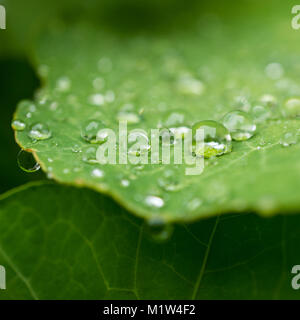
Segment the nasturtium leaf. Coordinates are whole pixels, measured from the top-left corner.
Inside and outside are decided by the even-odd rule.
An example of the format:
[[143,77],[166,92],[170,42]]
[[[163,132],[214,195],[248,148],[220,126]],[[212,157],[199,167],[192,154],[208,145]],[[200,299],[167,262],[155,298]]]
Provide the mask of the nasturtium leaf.
[[[119,34],[83,24],[54,31],[44,36],[40,43],[35,65],[46,83],[33,102],[21,102],[14,118],[26,122],[26,129],[16,133],[16,139],[22,148],[32,151],[43,169],[57,181],[68,184],[88,187],[110,195],[125,207],[139,216],[150,219],[159,217],[167,222],[195,220],[220,213],[250,210],[266,215],[297,210],[300,204],[298,192],[300,177],[300,146],[298,142],[299,118],[287,116],[284,107],[286,99],[300,96],[299,74],[300,64],[299,56],[300,48],[297,34],[291,29],[289,16],[283,16],[276,6],[272,6],[269,13],[247,11],[237,16],[228,13],[202,14],[193,26],[178,28],[177,32],[132,35]],[[227,113],[240,108],[250,114],[260,112],[255,135],[246,141],[232,143],[232,152],[206,161],[204,171],[201,175],[189,176],[185,174],[186,165],[163,164],[133,165],[114,164],[104,165],[86,162],[95,159],[98,145],[89,143],[82,132],[92,121],[96,129],[102,125],[118,133],[118,120],[126,118],[130,123],[128,129],[144,129],[147,133],[163,124],[191,127],[195,122],[203,120],[219,120]],[[37,124],[39,128],[49,128],[51,135],[49,139],[32,141],[32,132]]]
[[42,183],[24,186],[0,197],[0,264],[6,268],[6,290],[0,290],[0,299],[299,299],[299,291],[293,289],[291,283],[294,276],[291,272],[293,266],[299,264],[300,254],[298,246],[300,239],[299,225],[300,215],[283,215],[266,219],[253,214],[244,214],[220,216],[200,221],[190,225],[183,224],[176,226],[172,238],[164,243],[154,242],[143,220],[133,216],[110,199],[91,190]]

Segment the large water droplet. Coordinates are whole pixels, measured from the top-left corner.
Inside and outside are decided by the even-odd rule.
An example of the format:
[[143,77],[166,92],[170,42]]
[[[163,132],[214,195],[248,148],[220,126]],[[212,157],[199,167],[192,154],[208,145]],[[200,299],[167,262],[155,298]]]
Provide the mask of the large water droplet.
[[168,240],[171,236],[173,232],[174,227],[170,224],[168,224],[162,219],[158,217],[156,217],[147,221],[147,228],[150,235],[152,239],[158,242],[164,242]]
[[16,119],[16,120],[13,121],[11,125],[14,130],[18,131],[22,131],[26,128],[26,124],[25,123],[21,121]]
[[19,154],[18,152],[17,161],[18,165],[23,171],[31,173],[38,171],[40,169],[40,165],[37,163],[32,154],[33,153],[27,152],[24,150],[20,150]]
[[295,117],[300,116],[300,99],[298,98],[290,98],[284,103],[283,110],[285,116],[288,117]]
[[31,139],[36,140],[45,140],[50,138],[52,134],[49,128],[46,124],[40,123],[36,123],[31,126],[28,135]]
[[204,130],[204,150],[198,149],[200,150],[195,150],[196,155],[204,155],[205,158],[209,158],[215,156],[219,156],[223,154],[231,152],[232,147],[231,142],[231,137],[229,131],[221,123],[211,120],[204,120],[206,121],[201,121],[194,124],[192,128],[193,132],[193,138],[195,143],[196,135],[196,129],[200,129]]
[[69,78],[67,77],[62,77],[58,79],[56,85],[56,89],[59,91],[64,92],[69,90],[71,86],[71,82]]
[[247,140],[252,137],[255,133],[256,129],[256,126],[251,116],[246,113],[242,111],[234,111],[228,113],[223,117],[222,122],[224,126],[228,129],[230,133],[232,138],[237,141],[242,141]]
[[108,136],[104,131],[99,133],[100,130],[106,129],[106,127],[101,121],[95,120],[91,120],[84,122],[81,128],[81,137],[86,141],[90,143],[97,144],[101,144],[105,142],[107,140]]
[[297,134],[292,132],[287,132],[289,133],[285,133],[282,138],[281,137],[280,143],[283,147],[287,147],[297,143],[298,142],[298,138]]
[[104,105],[105,101],[105,97],[101,94],[97,93],[98,94],[95,94],[89,97],[89,102],[94,105],[96,106],[100,106]]

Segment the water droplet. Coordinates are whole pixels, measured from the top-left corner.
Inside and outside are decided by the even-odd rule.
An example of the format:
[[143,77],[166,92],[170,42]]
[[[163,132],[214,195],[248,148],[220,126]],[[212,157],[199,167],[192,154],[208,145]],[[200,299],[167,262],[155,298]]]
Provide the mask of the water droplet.
[[174,229],[173,225],[169,224],[168,224],[162,219],[158,217],[156,217],[147,221],[147,229],[151,237],[154,241],[160,242],[164,242],[170,239]]
[[105,99],[103,95],[99,93],[98,94],[94,94],[89,97],[89,99],[90,103],[96,106],[100,106],[104,105],[105,101]]
[[201,121],[194,124],[192,128],[194,141],[195,141],[196,129],[200,129],[204,130],[204,150],[195,150],[196,154],[204,155],[205,158],[209,158],[215,156],[219,156],[223,154],[231,152],[232,147],[231,142],[231,137],[229,131],[221,123],[211,120],[204,120],[206,121]]
[[203,83],[199,80],[189,75],[185,75],[180,77],[177,83],[177,87],[180,93],[184,94],[201,95],[204,91],[205,87]]
[[104,143],[107,139],[108,138],[108,134],[103,131],[104,132],[98,132],[101,130],[106,129],[106,127],[101,121],[95,120],[89,120],[85,122],[84,123],[81,128],[81,137],[86,141],[90,143],[96,144],[100,144]]
[[246,113],[242,111],[233,111],[228,113],[223,117],[222,122],[224,126],[228,129],[230,133],[232,138],[237,141],[242,141],[247,140],[250,138],[254,135],[256,130],[256,126],[251,116]]
[[99,90],[103,89],[105,85],[105,82],[103,78],[97,77],[99,78],[95,78],[93,81],[93,85],[94,89]]
[[40,169],[40,165],[37,163],[32,154],[33,153],[27,152],[24,150],[20,150],[19,154],[18,152],[17,161],[18,165],[23,171],[31,173],[34,172],[38,171]]
[[63,170],[64,175],[65,174],[69,174],[70,173],[70,169],[66,168],[64,169]]
[[21,121],[16,119],[16,120],[13,121],[11,125],[14,130],[19,131],[23,131],[25,129],[26,125],[25,123]]
[[97,158],[96,160],[96,155],[97,149],[94,147],[88,147],[83,153],[82,160],[87,163],[94,164],[98,163]]
[[[140,130],[136,129],[131,131],[128,136],[128,154],[139,156],[146,153],[150,150],[151,146],[150,146],[148,137],[146,133],[142,130]],[[135,144],[139,143],[138,144],[138,145]]]
[[283,110],[285,116],[288,117],[295,117],[300,116],[300,99],[298,98],[290,98],[284,103]]
[[146,205],[148,205],[150,207],[156,208],[160,208],[164,206],[164,200],[161,198],[157,196],[154,196],[150,195],[152,196],[147,196],[145,200]]
[[267,65],[265,69],[266,76],[273,80],[275,80],[279,79],[283,76],[284,72],[284,70],[281,64],[277,63],[271,63]]
[[160,130],[159,135],[160,143],[164,145],[165,146],[170,145],[174,145],[175,141],[175,136],[170,129],[165,128]]
[[288,132],[287,134],[286,132],[280,141],[280,143],[283,147],[287,147],[297,143],[298,141],[298,137],[296,133]]
[[265,106],[269,107],[273,107],[277,106],[278,102],[276,98],[276,97],[272,96],[274,95],[269,94],[265,94],[260,98],[260,102]]
[[193,199],[187,203],[187,207],[189,211],[194,211],[199,208],[202,204],[202,200],[197,198],[195,198]]
[[272,116],[270,109],[263,106],[257,105],[258,106],[254,106],[251,112],[251,113],[253,117],[255,122],[258,123],[262,123],[271,118]]
[[107,73],[111,71],[112,69],[112,63],[111,59],[107,57],[105,57],[101,58],[98,62],[98,68],[100,72]]
[[71,82],[69,78],[67,77],[62,77],[58,79],[56,85],[56,89],[59,91],[64,92],[69,90],[71,86]]
[[94,171],[93,169],[91,175],[96,178],[102,178],[104,176],[104,172],[102,170],[98,169],[94,169]]
[[71,148],[73,149],[71,149],[73,153],[78,153],[82,152],[81,147],[77,144],[76,144]]
[[163,172],[162,176],[158,178],[158,185],[163,189],[167,191],[176,191],[181,190],[184,186],[183,182],[182,184],[180,177],[173,171],[171,170],[167,170]]
[[45,140],[50,138],[51,136],[52,135],[50,130],[46,124],[38,123],[31,125],[28,135],[31,139],[36,140]]
[[115,98],[115,93],[111,90],[110,90],[106,92],[105,95],[105,101],[109,103],[110,103],[114,102]]
[[126,179],[122,179],[121,182],[121,186],[126,187],[128,187],[130,185],[130,181]]
[[137,113],[133,112],[128,112],[122,111],[120,112],[119,112],[117,117],[118,121],[127,121],[128,124],[134,124],[139,123],[141,119],[139,115]]
[[181,126],[184,123],[185,119],[185,114],[179,111],[173,111],[175,112],[167,113],[163,118],[162,123],[162,127],[164,127],[168,128]]

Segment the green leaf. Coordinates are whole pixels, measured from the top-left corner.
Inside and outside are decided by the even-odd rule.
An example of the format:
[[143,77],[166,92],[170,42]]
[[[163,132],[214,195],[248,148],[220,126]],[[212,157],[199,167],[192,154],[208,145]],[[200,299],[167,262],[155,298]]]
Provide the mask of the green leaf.
[[[290,15],[282,16],[282,7],[274,6],[266,17],[264,7],[257,12],[246,11],[241,16],[215,11],[216,17],[201,14],[195,26],[183,28],[174,32],[149,35],[123,35],[107,32],[85,25],[69,28],[46,35],[41,42],[37,58],[37,66],[45,81],[45,86],[36,99],[36,111],[31,113],[29,104],[21,103],[15,117],[26,122],[27,129],[16,134],[18,143],[24,148],[32,151],[45,171],[57,181],[68,184],[86,186],[110,195],[135,214],[150,219],[158,215],[167,221],[190,221],[226,212],[250,210],[266,215],[282,212],[296,211],[300,204],[296,190],[299,186],[300,172],[299,166],[300,148],[299,143],[285,148],[279,143],[287,132],[297,136],[300,120],[283,118],[281,114],[284,102],[287,98],[300,95],[298,80],[299,58],[299,42],[296,34],[290,27]],[[185,118],[184,125],[190,126],[196,121],[209,119],[218,120],[229,111],[242,107],[254,106],[261,103],[261,97],[267,94],[273,95],[278,105],[271,119],[259,124],[256,135],[248,141],[233,143],[233,149],[231,153],[206,162],[203,174],[196,176],[185,176],[185,165],[147,165],[143,167],[132,165],[90,165],[82,160],[84,152],[92,146],[81,138],[81,127],[88,120],[102,120],[107,128],[118,131],[118,114],[124,110],[133,114],[138,122],[129,128],[154,129],[166,117],[174,112],[184,113]],[[49,126],[53,138],[33,143],[28,134],[33,123],[39,123]],[[278,79],[270,79],[264,70],[272,61],[281,64],[285,74]],[[148,196],[161,197],[159,208],[149,206]],[[102,170],[104,174],[102,178],[91,175],[94,169]],[[172,182],[161,182],[170,172]],[[175,184],[174,192],[165,186]],[[284,41],[285,46],[278,45]]]
[[191,225],[179,225],[175,227],[173,237],[164,243],[158,243],[153,241],[146,225],[139,219],[134,217],[109,199],[90,190],[67,187],[42,182],[24,186],[0,197],[0,264],[6,268],[7,280],[7,290],[0,290],[0,299],[191,299],[299,299],[299,291],[293,290],[291,284],[293,265],[299,264],[300,256],[298,245],[300,240],[299,226],[300,216],[279,216],[267,219],[250,214],[223,216],[201,221]]

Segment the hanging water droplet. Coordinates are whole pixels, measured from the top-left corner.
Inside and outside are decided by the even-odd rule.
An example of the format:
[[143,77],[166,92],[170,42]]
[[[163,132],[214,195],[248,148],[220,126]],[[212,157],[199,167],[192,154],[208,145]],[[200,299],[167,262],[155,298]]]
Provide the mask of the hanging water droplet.
[[257,105],[258,106],[254,106],[251,112],[251,113],[253,117],[255,122],[258,123],[262,123],[271,118],[272,116],[270,109],[263,106]]
[[196,136],[196,130],[200,129],[204,130],[204,150],[200,149],[195,151],[196,155],[204,155],[205,158],[209,158],[215,156],[219,156],[223,154],[231,152],[232,147],[231,142],[231,137],[228,129],[224,127],[221,123],[211,120],[201,121],[194,124],[192,128],[193,132],[193,138],[195,144]]
[[251,116],[246,113],[242,111],[233,111],[228,113],[223,117],[222,122],[224,126],[228,129],[230,133],[232,138],[237,141],[242,141],[247,140],[250,138],[254,135],[256,130],[256,126]]
[[106,127],[101,121],[95,120],[89,120],[85,122],[84,122],[81,128],[81,137],[86,141],[90,143],[97,144],[101,144],[105,142],[107,140],[108,136],[107,132],[103,131],[99,132],[102,130],[106,129]]
[[300,99],[298,98],[290,98],[284,103],[283,110],[285,116],[288,117],[296,117],[300,116]]
[[283,147],[287,147],[297,143],[298,141],[298,137],[296,133],[288,132],[289,133],[285,133],[283,137],[281,138],[280,143]]
[[36,123],[31,126],[28,135],[31,139],[36,140],[45,140],[50,138],[52,134],[49,128],[46,124],[40,123]]
[[16,119],[16,120],[13,121],[11,125],[14,130],[18,131],[22,131],[26,128],[26,124],[25,123],[21,121]]
[[162,176],[158,178],[158,185],[163,189],[166,191],[176,191],[181,190],[184,186],[184,185],[181,180],[175,172],[171,170],[167,170],[163,172]]
[[94,169],[94,171],[93,169],[91,175],[96,178],[102,178],[104,176],[104,172],[102,170],[98,169]]
[[164,200],[161,198],[157,196],[155,196],[149,195],[151,196],[147,196],[145,200],[146,205],[148,205],[150,207],[156,208],[160,208],[164,206]]
[[167,224],[164,220],[159,217],[155,217],[147,221],[147,230],[149,233],[152,239],[158,242],[164,242],[168,240],[172,235],[174,229],[173,225],[169,224]]
[[283,76],[284,72],[284,70],[281,64],[277,63],[271,63],[267,65],[265,69],[266,76],[273,80],[275,80],[279,79]]
[[82,160],[87,163],[94,164],[98,163],[96,156],[97,150],[95,147],[88,147],[83,153]]
[[38,171],[40,169],[40,165],[37,163],[32,154],[33,153],[27,152],[24,150],[20,150],[19,154],[18,152],[17,161],[18,165],[22,170],[26,172],[31,173]]

